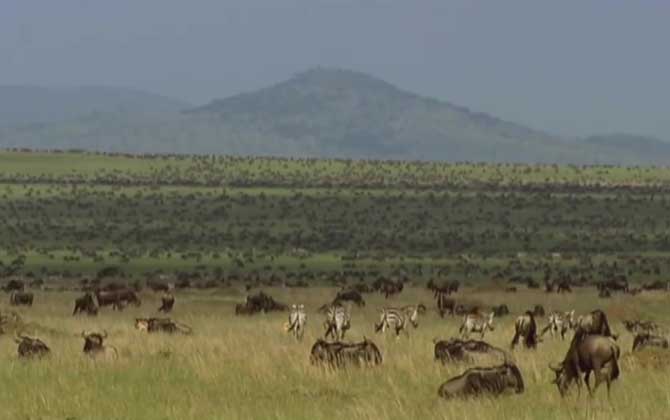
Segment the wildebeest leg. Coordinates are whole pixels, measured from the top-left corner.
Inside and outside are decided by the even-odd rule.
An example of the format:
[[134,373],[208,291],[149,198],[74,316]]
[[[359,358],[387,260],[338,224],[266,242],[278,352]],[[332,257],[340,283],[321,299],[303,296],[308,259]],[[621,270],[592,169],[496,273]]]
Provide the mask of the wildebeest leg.
[[515,329],[515,334],[511,343],[511,349],[514,349],[515,345],[519,343],[518,342],[520,336],[519,331]]
[[[594,389],[591,388],[590,383],[590,376],[591,370],[587,370],[584,376],[584,381],[590,397],[594,397],[593,396]],[[597,388],[598,382],[598,378],[599,374],[597,369],[595,375],[596,377],[595,388]]]

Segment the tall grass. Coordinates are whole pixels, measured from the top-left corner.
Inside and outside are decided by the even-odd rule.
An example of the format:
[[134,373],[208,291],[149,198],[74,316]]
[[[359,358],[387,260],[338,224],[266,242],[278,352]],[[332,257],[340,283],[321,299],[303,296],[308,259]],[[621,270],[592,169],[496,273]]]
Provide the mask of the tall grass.
[[[560,360],[569,342],[546,337],[536,352],[518,348],[513,354],[526,382],[526,393],[491,399],[444,401],[437,397],[438,385],[471,366],[466,364],[443,366],[433,360],[433,337],[446,338],[457,334],[460,318],[439,319],[432,308],[420,320],[419,328],[398,339],[374,334],[373,325],[382,306],[423,302],[433,308],[432,296],[423,289],[410,289],[388,301],[377,295],[366,295],[367,306],[354,309],[349,339],[358,341],[366,336],[378,343],[385,362],[377,368],[330,371],[309,365],[310,346],[321,333],[322,316],[315,309],[334,295],[334,289],[315,288],[307,289],[267,289],[276,299],[289,303],[304,302],[308,310],[308,327],[303,342],[297,342],[281,330],[286,314],[272,314],[238,318],[233,316],[233,306],[240,293],[189,292],[178,294],[174,318],[195,328],[192,336],[145,335],[133,329],[134,317],[153,315],[158,299],[150,293],[143,294],[143,306],[116,313],[104,309],[99,318],[70,317],[74,293],[37,293],[35,307],[19,309],[28,331],[42,338],[52,348],[52,355],[42,360],[20,361],[16,355],[16,346],[9,333],[0,338],[0,419],[181,419],[405,419],[409,418],[466,419],[625,419],[664,418],[670,399],[670,381],[666,367],[641,363],[637,357],[622,356],[622,377],[614,384],[609,402],[603,386],[594,400],[574,395],[560,399],[547,364]],[[515,314],[539,302],[547,309],[576,309],[580,313],[600,306],[610,315],[613,328],[621,334],[619,341],[623,354],[630,351],[632,339],[619,322],[624,316],[638,314],[668,323],[670,297],[660,293],[598,301],[594,291],[580,291],[572,295],[561,296],[527,291],[512,294],[466,291],[460,297],[489,304],[505,302]],[[82,355],[81,330],[104,330],[109,332],[107,343],[119,349],[118,360],[91,360]],[[496,330],[485,337],[493,344],[507,349],[512,338],[514,315],[496,320]],[[499,363],[495,358],[480,357],[476,364],[490,365]]]

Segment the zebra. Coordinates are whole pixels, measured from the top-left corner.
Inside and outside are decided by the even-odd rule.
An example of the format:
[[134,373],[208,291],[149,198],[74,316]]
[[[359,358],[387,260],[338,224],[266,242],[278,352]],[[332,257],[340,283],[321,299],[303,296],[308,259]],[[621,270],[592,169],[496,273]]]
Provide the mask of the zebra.
[[306,321],[306,315],[303,304],[297,305],[293,304],[291,307],[291,310],[289,314],[288,321],[285,325],[286,331],[293,334],[297,340],[301,340],[303,338]]
[[408,334],[407,326],[409,322],[414,328],[418,328],[418,314],[425,306],[421,305],[409,305],[398,309],[396,308],[385,308],[381,311],[379,324],[375,324],[375,332],[385,332],[387,328],[394,328],[397,339],[403,330]]
[[553,338],[558,333],[560,333],[561,339],[564,339],[566,334],[569,329],[574,329],[576,325],[574,315],[574,310],[562,313],[557,311],[553,311],[548,318],[548,323],[541,332],[540,336],[542,336],[548,331],[550,331]]
[[468,314],[464,316],[463,322],[459,330],[461,336],[465,339],[469,339],[469,334],[473,332],[477,332],[481,334],[481,337],[483,340],[486,330],[494,331],[493,319],[496,313],[492,312],[487,316],[482,317],[478,315]]
[[350,329],[351,318],[349,309],[339,305],[332,305],[327,309],[326,318],[323,325],[325,330],[325,337],[327,340],[330,336],[336,341],[344,339],[345,334],[348,329]]

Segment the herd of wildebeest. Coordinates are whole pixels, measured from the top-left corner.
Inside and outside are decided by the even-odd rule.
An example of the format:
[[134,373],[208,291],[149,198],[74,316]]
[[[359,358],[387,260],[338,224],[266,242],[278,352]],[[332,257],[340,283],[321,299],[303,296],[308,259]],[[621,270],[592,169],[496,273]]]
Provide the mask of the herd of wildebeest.
[[[495,329],[495,320],[510,314],[506,304],[486,307],[459,302],[460,281],[431,281],[425,285],[433,294],[437,314],[443,318],[449,315],[462,317],[458,338],[434,339],[434,356],[440,363],[473,363],[475,354],[487,354],[499,359],[499,365],[473,367],[439,385],[438,393],[442,398],[467,397],[486,395],[496,396],[509,392],[524,392],[523,375],[510,352],[484,341],[487,332]],[[562,397],[574,383],[580,391],[583,382],[592,396],[601,383],[607,384],[608,396],[611,383],[620,376],[618,335],[612,330],[606,314],[599,309],[577,316],[574,310],[546,312],[542,305],[534,305],[514,319],[514,334],[510,341],[511,351],[519,344],[530,350],[536,350],[547,334],[562,339],[570,338],[570,345],[562,361],[549,366],[555,373],[554,381]],[[387,299],[401,293],[409,279],[380,277],[371,284],[360,283],[342,288],[331,301],[318,308],[317,313],[323,316],[323,336],[313,344],[309,357],[312,364],[334,369],[378,365],[383,362],[382,353],[374,342],[365,336],[361,342],[345,342],[344,338],[351,326],[353,308],[365,306],[364,293],[380,293]],[[113,281],[105,286],[86,290],[83,295],[75,300],[72,315],[84,314],[95,317],[103,306],[119,311],[128,305],[141,306],[141,301],[136,290]],[[235,305],[235,315],[248,316],[261,313],[289,311],[288,320],[284,325],[285,331],[302,340],[307,324],[307,314],[303,304],[287,305],[261,291],[247,295],[245,302]],[[404,335],[409,336],[411,328],[419,328],[419,317],[429,309],[422,303],[400,307],[383,307],[373,329],[377,334],[390,330],[398,340]],[[632,352],[652,347],[667,349],[669,344],[656,323],[645,320],[623,320],[623,326],[634,336]],[[167,317],[135,318],[135,329],[151,332],[192,334],[191,327]],[[84,342],[83,353],[92,357],[117,357],[117,349],[106,344],[107,332],[81,332]],[[16,336],[19,358],[42,357],[50,352],[48,345],[40,339],[19,332]],[[2,288],[10,294],[10,305],[33,306],[33,293],[24,290],[24,283],[13,279]],[[150,288],[162,294],[158,312],[170,313],[175,305],[174,284],[151,282]],[[600,296],[604,297],[603,291],[636,294],[624,276],[596,283]],[[575,282],[565,279],[545,282],[545,293],[571,293]],[[668,290],[667,284],[646,285],[647,290]],[[518,286],[508,286],[504,292],[515,293]],[[589,378],[593,372],[595,380],[592,387]],[[539,323],[544,317],[547,321],[541,329]],[[512,284],[522,281],[513,277]],[[479,339],[471,339],[473,333]]]

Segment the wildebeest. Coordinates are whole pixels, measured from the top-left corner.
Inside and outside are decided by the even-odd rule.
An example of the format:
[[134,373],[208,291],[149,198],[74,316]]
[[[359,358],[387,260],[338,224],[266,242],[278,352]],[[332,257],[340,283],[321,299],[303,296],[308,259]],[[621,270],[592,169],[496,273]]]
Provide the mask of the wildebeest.
[[[557,385],[560,395],[564,396],[572,383],[576,381],[579,391],[582,381],[580,374],[584,373],[584,381],[591,396],[603,381],[607,383],[608,395],[612,381],[618,378],[620,374],[618,359],[620,355],[620,350],[613,338],[599,335],[588,335],[580,329],[575,334],[563,362],[557,365],[549,365],[556,375],[553,383]],[[592,370],[596,376],[595,385],[592,391],[589,380]]]
[[454,313],[457,315],[479,315],[480,311],[480,310],[479,306],[475,304],[470,304],[464,303],[462,304],[458,304],[455,306]]
[[536,348],[538,339],[537,338],[537,326],[532,312],[527,310],[524,315],[518,317],[515,322],[515,333],[510,347],[513,349],[521,337],[523,338],[524,347],[532,349]]
[[541,337],[549,330],[554,338],[557,333],[560,333],[561,339],[564,339],[566,334],[569,329],[575,328],[576,324],[574,317],[574,310],[567,312],[560,312],[554,311],[550,313],[548,319],[548,323],[541,332]]
[[162,295],[161,300],[161,305],[158,309],[157,311],[167,313],[171,312],[174,306],[175,300],[175,298],[173,294],[168,292],[166,292]]
[[470,315],[465,316],[462,324],[459,329],[459,332],[463,338],[467,339],[472,332],[480,333],[482,339],[483,338],[487,330],[494,331],[493,320],[495,315],[492,311],[488,316]]
[[492,310],[496,317],[501,317],[509,314],[510,313],[509,309],[506,304],[500,304],[502,305],[494,306]]
[[515,293],[517,292],[517,288],[513,286],[509,287],[508,286],[505,290],[505,292],[510,293]]
[[448,281],[443,282],[441,285],[437,285],[431,278],[427,284],[428,289],[434,292],[434,296],[436,299],[439,294],[452,295],[450,294],[458,292],[460,287],[460,283],[458,280]]
[[303,304],[297,305],[293,304],[290,311],[287,324],[285,326],[285,330],[290,333],[292,333],[297,340],[301,340],[303,337],[306,324],[306,315]]
[[76,299],[75,300],[75,304],[72,316],[82,313],[85,313],[90,316],[96,316],[98,313],[98,306],[92,293],[88,292],[82,296]]
[[617,336],[612,333],[605,313],[601,309],[597,309],[584,316],[579,316],[575,324],[575,330],[579,332],[580,331],[586,334],[600,335],[613,338],[616,340]]
[[403,291],[404,285],[403,281],[399,279],[395,281],[390,280],[386,279],[382,279],[379,285],[379,289],[380,293],[384,294],[385,298],[388,299],[388,297],[398,294]]
[[2,289],[6,292],[19,291],[23,291],[25,287],[24,281],[13,279],[9,281],[8,280],[7,284],[2,287]]
[[652,333],[658,330],[658,325],[652,321],[630,320],[624,320],[623,323],[626,329],[633,334],[644,333]]
[[310,354],[310,362],[313,364],[322,364],[334,368],[343,368],[349,366],[355,366],[378,365],[382,363],[382,357],[381,353],[375,344],[366,338],[362,342],[356,343],[344,343],[339,341],[330,343],[322,339],[318,339],[312,347]]
[[508,359],[507,355],[504,350],[495,347],[483,341],[475,340],[463,340],[453,337],[448,340],[443,340],[433,339],[435,360],[439,360],[444,364],[454,362],[471,361],[470,353],[496,353],[502,356],[504,361]]
[[236,305],[235,310],[236,315],[249,315],[262,312],[265,313],[275,311],[286,311],[288,308],[285,304],[277,302],[270,296],[261,291],[255,295],[247,296],[245,303]]
[[361,293],[355,290],[348,290],[346,291],[342,291],[338,292],[334,300],[333,299],[333,304],[341,303],[346,302],[351,302],[355,304],[360,307],[361,306],[365,306],[365,301],[362,296]]
[[109,291],[98,289],[95,294],[99,307],[110,306],[115,310],[122,310],[125,305],[131,303],[136,306],[140,306],[141,302],[135,291],[131,289],[124,289]]
[[22,334],[20,334],[15,337],[15,342],[19,345],[17,350],[19,358],[34,358],[32,357],[40,358],[50,353],[50,349],[44,342],[37,338],[30,337]]
[[557,289],[557,293],[571,293],[572,291],[570,282],[567,280],[563,280],[558,284]]
[[449,313],[454,316],[456,304],[454,300],[450,298],[449,299],[445,293],[441,293],[437,295],[436,299],[438,314],[439,312],[440,317],[444,317],[445,313],[449,312]]
[[509,390],[513,390],[517,394],[524,392],[524,382],[520,371],[517,366],[509,362],[506,362],[500,366],[490,367],[477,367],[469,369],[462,374],[450,379],[441,385],[438,390],[438,395],[444,399],[484,396],[498,396]]
[[605,281],[601,281],[596,284],[597,289],[600,291],[607,289],[611,291],[616,291],[627,292],[629,288],[629,284],[627,279],[623,276],[619,276],[619,277]]
[[104,330],[102,334],[98,333],[90,333],[82,331],[81,335],[84,341],[83,353],[91,357],[95,358],[103,356],[104,357],[116,358],[118,355],[116,348],[103,344],[108,335]]
[[170,333],[170,334],[174,333],[191,334],[192,332],[191,327],[168,318],[136,318],[135,323],[135,328],[141,331],[145,331],[149,333],[161,332]]
[[632,351],[636,351],[641,350],[647,347],[657,347],[667,349],[669,346],[668,339],[664,337],[659,336],[648,333],[642,333],[636,335],[633,342]]
[[539,304],[536,304],[532,310],[533,316],[537,318],[537,317],[541,317],[545,316],[545,310],[543,306]]
[[670,282],[658,280],[656,281],[644,284],[642,287],[643,290],[651,291],[656,290],[660,290],[665,291],[669,290],[670,286]]
[[32,306],[34,297],[33,293],[30,292],[12,291],[10,295],[10,305],[15,306]]
[[601,298],[609,298],[611,297],[611,293],[609,289],[605,287],[606,288],[601,288],[599,291],[598,297]]

